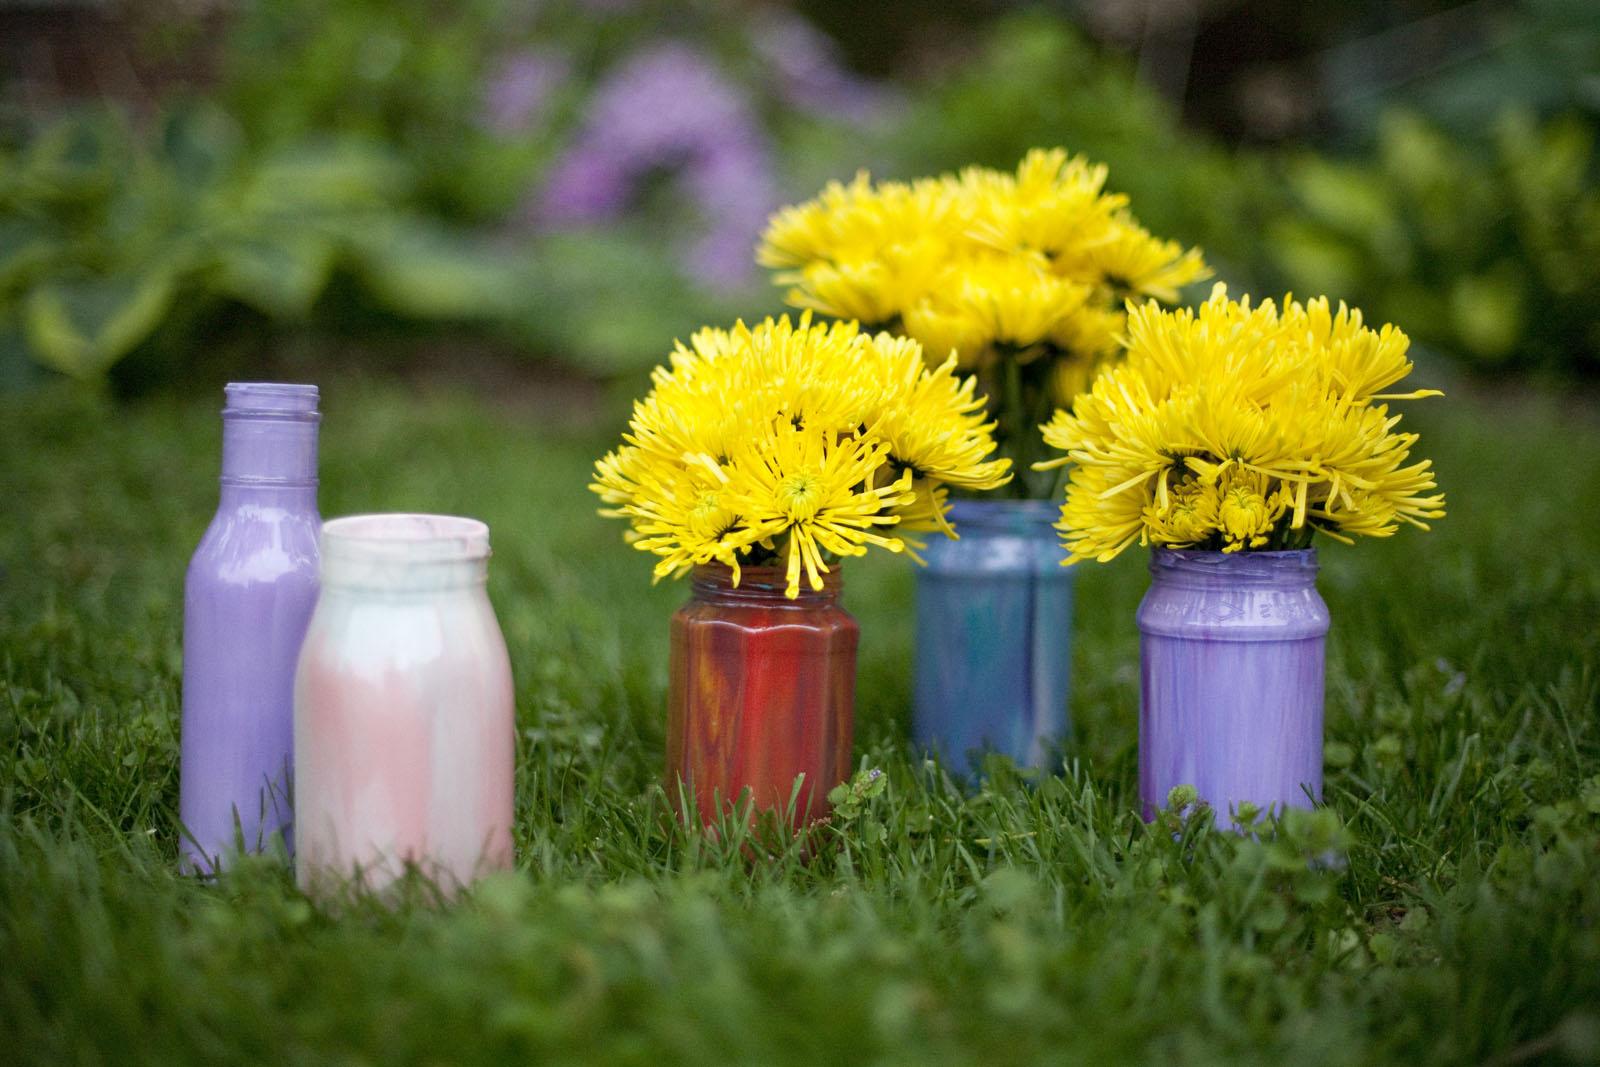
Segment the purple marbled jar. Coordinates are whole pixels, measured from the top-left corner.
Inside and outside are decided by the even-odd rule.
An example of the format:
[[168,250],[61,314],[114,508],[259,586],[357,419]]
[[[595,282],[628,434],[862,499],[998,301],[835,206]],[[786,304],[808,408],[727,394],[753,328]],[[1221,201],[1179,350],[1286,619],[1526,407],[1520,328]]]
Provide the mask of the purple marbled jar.
[[262,851],[276,838],[292,849],[291,796],[294,671],[318,591],[320,517],[317,504],[318,389],[312,385],[234,382],[226,387],[220,505],[188,567],[185,589],[180,787],[181,849],[185,868],[209,873],[225,863],[238,842],[248,851]]
[[1218,825],[1235,826],[1230,813],[1246,801],[1263,808],[1308,807],[1321,794],[1325,643],[1329,613],[1315,586],[1316,550],[1226,553],[1155,548],[1149,566],[1153,581],[1137,612],[1141,641],[1140,787],[1145,819],[1151,818],[1175,786],[1190,784],[1217,812]]

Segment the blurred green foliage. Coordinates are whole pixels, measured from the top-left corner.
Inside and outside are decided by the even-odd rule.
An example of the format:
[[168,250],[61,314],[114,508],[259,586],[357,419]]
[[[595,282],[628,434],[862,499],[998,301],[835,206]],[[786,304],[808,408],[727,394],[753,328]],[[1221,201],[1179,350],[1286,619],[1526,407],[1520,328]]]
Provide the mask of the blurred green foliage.
[[1261,227],[1281,210],[1279,191],[1261,157],[1228,151],[1201,135],[1182,129],[1170,104],[1136,79],[1131,64],[1097,49],[1080,31],[1056,16],[1032,12],[999,21],[977,55],[951,78],[915,95],[912,113],[897,145],[909,173],[943,170],[974,163],[1010,169],[1030,147],[1059,145],[1108,165],[1110,188],[1129,195],[1134,212],[1154,233],[1188,244],[1198,244],[1230,280],[1249,284]]
[[516,278],[508,260],[466,243],[411,207],[409,168],[385,147],[352,139],[300,141],[261,153],[250,152],[237,125],[218,108],[203,105],[172,110],[144,137],[113,112],[74,115],[51,123],[20,150],[0,156],[0,355],[15,378],[22,348],[48,368],[91,380],[164,328],[180,334],[184,345],[199,346],[199,334],[218,304],[234,303],[276,322],[304,322],[336,272],[348,272],[381,309],[406,317],[488,321],[505,315],[514,303]]
[[[1361,306],[1372,320],[1397,322],[1422,343],[1480,369],[1539,369],[1566,374],[1600,373],[1600,167],[1593,116],[1577,110],[1542,122],[1525,109],[1502,109],[1475,138],[1412,111],[1390,110],[1380,120],[1371,153],[1334,157],[1308,149],[1231,151],[1180,127],[1166,102],[1134,78],[1131,68],[1094,48],[1075,28],[1050,15],[1031,14],[1000,21],[976,58],[952,79],[918,95],[899,147],[908,174],[972,162],[1005,167],[1033,144],[1061,144],[1110,165],[1110,186],[1130,195],[1135,212],[1157,233],[1202,247],[1235,292],[1325,294]],[[1585,44],[1568,38],[1559,70],[1575,69]],[[1511,59],[1489,63],[1483,77],[1496,82]],[[1570,21],[1570,6],[1552,2],[1541,6]],[[1600,31],[1588,38],[1600,57]]]
[[[1308,148],[1233,150],[1183,126],[1165,99],[1063,17],[1037,10],[996,19],[955,65],[882,86],[829,66],[773,9],[644,1],[598,11],[574,0],[529,9],[500,0],[476,0],[444,9],[422,0],[288,0],[238,9],[218,44],[216,83],[201,101],[175,99],[136,123],[111,107],[45,118],[0,143],[0,387],[37,378],[41,366],[93,379],[126,355],[178,374],[242,331],[264,348],[279,331],[393,331],[431,323],[495,338],[601,375],[647,367],[695,325],[775,310],[779,293],[758,276],[718,291],[684,260],[684,240],[715,224],[715,212],[646,176],[618,216],[564,228],[538,220],[538,195],[549,172],[573,147],[610,72],[651,44],[677,40],[708,61],[758,128],[752,152],[772,168],[778,198],[801,199],[865,166],[886,177],[933,173],[973,163],[1010,167],[1029,146],[1058,144],[1109,164],[1112,184],[1153,231],[1203,249],[1234,291],[1324,293],[1403,326],[1420,342],[1482,369],[1600,373],[1600,219],[1595,132],[1600,105],[1600,18],[1567,0],[1525,4],[1529,23],[1496,52],[1439,75],[1471,98],[1518,100],[1469,129],[1422,84],[1394,90],[1421,110],[1378,109],[1370,140],[1333,157]],[[826,89],[879,92],[870,119],[851,119],[796,98],[772,56],[799,48],[790,71]],[[509,124],[493,111],[519,60],[545,62],[537,105]],[[1491,92],[1539,54],[1550,59],[1526,93]]]
[[[0,387],[34,381],[38,366],[92,380],[132,352],[159,377],[207,359],[243,314],[247,333],[302,329],[365,332],[432,323],[483,334],[605,374],[655,363],[677,335],[773,295],[754,273],[741,301],[704,289],[677,261],[658,211],[644,211],[600,228],[542,233],[527,226],[525,199],[573,127],[597,69],[654,32],[642,12],[603,21],[585,20],[581,5],[552,6],[537,27],[499,0],[441,8],[418,0],[285,3],[241,7],[220,46],[220,82],[200,99],[174,99],[154,117],[135,122],[112,104],[44,117],[0,143]],[[533,122],[498,130],[484,113],[496,61],[530,43],[551,44],[573,67]]]
[[[1323,75],[1329,113],[1340,128],[1367,135],[1376,130],[1391,110],[1419,112],[1456,138],[1473,139],[1483,134],[1487,119],[1504,111],[1580,115],[1590,123],[1600,120],[1600,5],[1590,0],[1508,0],[1496,3],[1439,3],[1432,19],[1418,12],[1415,21],[1336,51]],[[1420,57],[1407,46],[1419,46],[1434,58]],[[1440,37],[1449,42],[1440,55]]]
[[1341,162],[1304,152],[1287,159],[1283,169],[1291,205],[1269,227],[1262,250],[1278,272],[1301,292],[1327,292],[1362,306],[1372,318],[1400,323],[1416,337],[1480,366],[1532,366],[1579,373],[1600,372],[1600,196],[1594,126],[1572,116],[1540,124],[1524,112],[1502,112],[1481,147],[1453,138],[1413,112],[1390,112],[1381,124],[1375,158],[1370,162]]
[[278,3],[251,5],[239,15],[229,36],[219,97],[256,140],[272,145],[329,135],[349,135],[388,145],[414,167],[421,199],[447,218],[482,223],[495,222],[515,207],[530,175],[549,160],[556,134],[574,109],[581,86],[558,88],[553,118],[510,137],[491,132],[481,121],[483,83],[495,54],[520,36],[507,23],[507,4],[481,0],[445,6],[413,0],[282,0]]

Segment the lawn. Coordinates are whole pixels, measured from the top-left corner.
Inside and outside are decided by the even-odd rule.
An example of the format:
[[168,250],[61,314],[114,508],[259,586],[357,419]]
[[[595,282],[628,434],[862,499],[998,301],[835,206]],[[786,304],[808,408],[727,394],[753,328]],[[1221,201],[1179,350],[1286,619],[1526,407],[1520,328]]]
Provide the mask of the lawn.
[[672,822],[661,787],[667,616],[687,590],[648,582],[649,564],[594,514],[586,470],[623,422],[621,402],[467,396],[338,377],[324,386],[322,513],[431,509],[482,517],[493,529],[491,593],[511,650],[518,702],[517,868],[450,906],[417,887],[401,901],[308,902],[278,862],[254,860],[212,885],[175,872],[181,592],[184,565],[215,505],[220,394],[119,404],[64,391],[0,401],[0,1057],[10,1062],[473,1063],[477,1062],[770,1063],[1098,1062],[1438,1064],[1600,1061],[1600,411],[1549,396],[1467,395],[1409,406],[1450,498],[1450,515],[1430,535],[1406,530],[1388,542],[1323,546],[1322,591],[1330,606],[1326,809],[1254,840],[1212,831],[1205,817],[1147,827],[1136,818],[1137,646],[1132,617],[1146,579],[1136,555],[1080,573],[1073,736],[1058,772],[1030,782],[999,766],[979,791],[961,790],[907,748],[911,575],[902,559],[850,562],[845,603],[863,624],[856,759],[886,772],[890,787],[799,844],[715,839]]

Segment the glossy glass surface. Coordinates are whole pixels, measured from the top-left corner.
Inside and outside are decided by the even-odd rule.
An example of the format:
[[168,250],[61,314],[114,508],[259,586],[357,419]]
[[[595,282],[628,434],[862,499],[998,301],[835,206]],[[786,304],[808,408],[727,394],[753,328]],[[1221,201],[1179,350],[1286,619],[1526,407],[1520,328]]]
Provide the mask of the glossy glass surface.
[[486,591],[488,528],[475,520],[429,515],[369,515],[329,521],[322,532],[323,589],[302,650],[295,688],[297,867],[300,884],[308,889],[358,876],[368,888],[382,888],[412,864],[449,891],[512,862],[514,722],[513,686],[507,649]]
[[225,862],[237,843],[252,851],[268,848],[275,837],[291,850],[292,686],[295,663],[318,590],[317,387],[271,383],[234,383],[226,388],[220,505],[188,567],[185,586],[183,694],[180,769],[180,818],[186,830],[179,847],[187,867],[210,872]]
[[737,589],[725,567],[702,567],[694,573],[690,601],[672,617],[666,788],[677,799],[681,781],[704,823],[712,823],[748,789],[755,809],[787,809],[797,776],[805,775],[793,808],[796,823],[821,817],[828,812],[827,793],[850,774],[855,673],[859,626],[839,604],[840,580],[836,567],[820,593],[803,586],[798,600],[784,598],[784,574],[773,568],[745,568]]
[[1153,581],[1136,615],[1141,635],[1140,784],[1145,817],[1150,819],[1175,785],[1193,785],[1216,810],[1219,825],[1234,825],[1228,814],[1244,801],[1261,807],[1310,806],[1321,793],[1325,637],[1330,623],[1327,609],[1315,587],[1315,550],[1229,554],[1155,549],[1149,566]]
[[913,739],[921,750],[939,754],[952,772],[963,775],[973,773],[984,750],[998,751],[1022,766],[1043,767],[1053,746],[1068,731],[1073,617],[1073,571],[1061,565],[1065,556],[1053,527],[1058,508],[1045,501],[957,501],[950,512],[960,540],[931,536],[916,578],[916,659]]

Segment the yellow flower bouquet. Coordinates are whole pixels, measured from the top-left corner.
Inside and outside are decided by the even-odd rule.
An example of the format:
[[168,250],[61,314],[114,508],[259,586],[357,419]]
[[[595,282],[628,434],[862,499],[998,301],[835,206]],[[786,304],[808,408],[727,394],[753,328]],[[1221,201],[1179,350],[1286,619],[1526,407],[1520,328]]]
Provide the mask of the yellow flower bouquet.
[[1126,359],[1099,377],[1071,411],[1059,411],[1043,433],[1047,442],[1066,454],[1039,467],[1071,466],[1059,527],[1072,560],[1110,560],[1132,544],[1238,552],[1306,548],[1317,530],[1344,542],[1357,535],[1387,537],[1403,522],[1422,528],[1445,512],[1429,461],[1409,458],[1417,435],[1401,431],[1386,402],[1440,395],[1436,390],[1385,392],[1409,375],[1408,336],[1391,324],[1373,331],[1359,312],[1320,298],[1302,304],[1288,297],[1281,312],[1273,302],[1231,301],[1220,283],[1199,310],[1166,311],[1152,302],[1129,312]]
[[795,324],[785,317],[751,326],[701,330],[672,353],[669,365],[655,370],[651,392],[636,404],[623,446],[598,461],[592,489],[611,507],[603,514],[630,520],[635,547],[659,555],[655,577],[679,576],[698,565],[719,563],[729,567],[737,584],[742,565],[783,565],[788,599],[799,595],[802,576],[819,591],[832,559],[864,554],[870,545],[897,552],[919,545],[914,532],[947,529],[948,486],[987,490],[1009,480],[1010,460],[989,458],[996,446],[972,377],[958,378],[953,357],[931,367],[916,341],[883,334],[867,335],[852,322],[814,323],[808,312]]
[[1072,561],[1111,559],[1135,543],[1151,546],[1151,584],[1136,615],[1141,636],[1140,789],[1146,818],[1180,795],[1209,802],[1225,825],[1248,827],[1262,810],[1313,806],[1321,791],[1327,607],[1315,588],[1317,531],[1339,540],[1390,535],[1403,523],[1423,528],[1445,513],[1430,461],[1411,458],[1417,435],[1403,431],[1390,403],[1438,395],[1436,390],[1398,388],[1411,371],[1406,334],[1391,325],[1369,329],[1359,311],[1318,298],[1307,302],[1231,300],[1220,284],[1197,310],[1168,311],[1152,303],[1129,310],[1126,359],[1102,373],[1071,411],[1059,411],[1044,433],[1071,470],[1058,526]]
[[666,787],[681,809],[716,827],[741,797],[749,797],[748,817],[775,809],[793,824],[826,813],[828,792],[849,774],[857,625],[839,604],[838,560],[878,547],[896,553],[916,545],[915,532],[948,529],[949,487],[990,488],[1009,479],[1010,460],[989,458],[996,447],[972,378],[957,376],[953,357],[931,366],[915,340],[862,332],[854,322],[814,323],[809,314],[698,332],[655,372],[652,391],[636,404],[623,444],[597,462],[592,488],[609,505],[604,513],[629,520],[634,546],[659,556],[656,578],[693,571],[691,600],[672,619]]
[[816,199],[777,212],[764,234],[757,258],[786,286],[790,304],[915,339],[935,365],[954,354],[961,369],[978,375],[978,391],[988,396],[1001,454],[1018,464],[1010,495],[1043,500],[1053,496],[1054,480],[1030,475],[1030,465],[1043,454],[1038,427],[1055,407],[1069,405],[1103,363],[1116,354],[1128,297],[1175,302],[1181,287],[1210,273],[1198,251],[1151,235],[1130,212],[1126,196],[1106,191],[1107,169],[1058,149],[1030,151],[1013,173],[975,167],[929,179],[874,182],[864,173],[848,184],[830,183]]
[[1002,493],[954,501],[951,515],[961,540],[935,539],[917,576],[917,665],[913,733],[920,748],[940,753],[957,774],[976,769],[973,753],[994,749],[1023,765],[1043,767],[1067,728],[1071,662],[1072,572],[1064,570],[1051,523],[1061,472],[1033,465],[1049,456],[1039,428],[1057,407],[1070,406],[1100,368],[1117,357],[1128,298],[1177,301],[1181,287],[1210,273],[1199,251],[1153,235],[1135,217],[1125,196],[1107,190],[1108,169],[1058,148],[1031,150],[1013,171],[977,167],[914,181],[874,181],[864,173],[847,183],[830,183],[815,199],[781,210],[770,220],[758,252],[791,304],[914,340],[936,366],[952,356],[986,397],[1000,456],[1013,461],[1016,476]]

